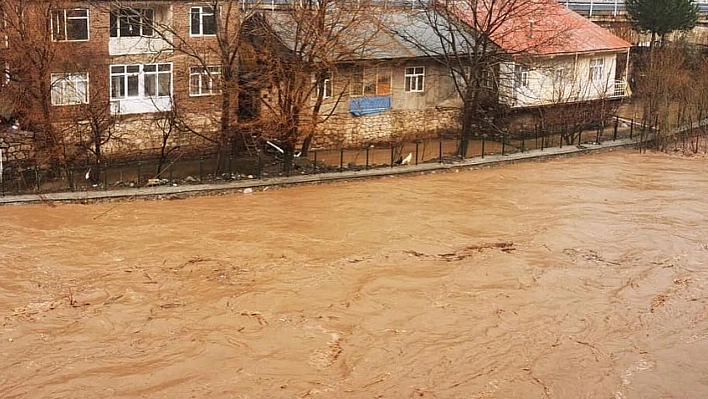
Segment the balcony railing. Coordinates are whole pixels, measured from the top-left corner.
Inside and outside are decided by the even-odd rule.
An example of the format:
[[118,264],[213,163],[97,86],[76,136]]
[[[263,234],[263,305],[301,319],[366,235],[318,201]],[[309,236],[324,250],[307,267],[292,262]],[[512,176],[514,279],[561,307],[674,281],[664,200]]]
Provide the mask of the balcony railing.
[[614,98],[619,97],[623,97],[628,95],[628,90],[627,82],[624,80],[615,80],[612,93],[612,97]]

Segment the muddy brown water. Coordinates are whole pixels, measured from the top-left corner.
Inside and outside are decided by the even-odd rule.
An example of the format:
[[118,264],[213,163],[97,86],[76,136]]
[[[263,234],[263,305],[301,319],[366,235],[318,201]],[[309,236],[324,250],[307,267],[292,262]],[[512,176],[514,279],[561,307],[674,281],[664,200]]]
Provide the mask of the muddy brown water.
[[708,161],[672,158],[664,154],[613,153],[463,172],[346,183],[175,201],[45,206],[5,206],[0,211],[0,398],[17,398],[693,398],[708,398]]

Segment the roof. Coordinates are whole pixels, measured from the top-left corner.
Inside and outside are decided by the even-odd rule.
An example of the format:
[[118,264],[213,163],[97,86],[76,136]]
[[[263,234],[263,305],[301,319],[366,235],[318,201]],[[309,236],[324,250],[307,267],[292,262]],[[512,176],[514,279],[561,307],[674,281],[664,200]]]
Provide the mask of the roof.
[[475,2],[477,9],[472,11],[469,1],[453,1],[438,4],[449,10],[468,25],[477,31],[488,32],[492,41],[506,52],[512,54],[547,55],[625,50],[631,48],[631,44],[585,18],[554,0],[522,0],[512,1],[480,0]]
[[[332,39],[326,44],[332,48],[331,56],[341,61],[400,59],[424,57],[441,52],[439,48],[441,46],[434,29],[426,19],[421,15],[412,14],[408,11],[392,12],[388,11],[355,21],[334,21],[329,29],[334,32],[333,36],[342,35],[337,39]],[[264,13],[265,19],[268,25],[286,47],[292,49],[295,45],[296,30],[297,25],[292,14],[285,12]]]

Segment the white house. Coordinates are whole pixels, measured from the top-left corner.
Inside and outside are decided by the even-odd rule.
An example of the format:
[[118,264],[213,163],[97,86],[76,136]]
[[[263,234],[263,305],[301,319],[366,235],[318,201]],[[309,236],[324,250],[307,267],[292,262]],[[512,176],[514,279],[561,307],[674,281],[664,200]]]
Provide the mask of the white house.
[[[509,10],[493,1],[478,1],[473,13],[467,1],[450,3],[449,7],[472,28],[481,21],[494,21],[498,24],[491,35],[491,39],[501,50],[509,55],[508,60],[498,66],[499,100],[516,109],[578,102],[621,98],[628,94],[626,81],[631,44],[553,0],[529,0],[522,5]],[[492,14],[491,18],[485,18],[486,14]]]

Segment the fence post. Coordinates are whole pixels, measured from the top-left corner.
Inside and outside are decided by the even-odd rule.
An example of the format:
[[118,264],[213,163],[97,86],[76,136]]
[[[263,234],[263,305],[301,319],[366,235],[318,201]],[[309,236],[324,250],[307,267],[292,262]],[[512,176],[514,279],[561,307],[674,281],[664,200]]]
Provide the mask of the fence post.
[[502,137],[502,148],[501,155],[504,156],[505,154],[505,138],[506,136],[503,132]]
[[136,186],[140,187],[141,175],[141,165],[142,165],[141,161],[138,161],[137,166],[137,181]]
[[40,191],[40,186],[41,186],[39,174],[39,169],[37,165],[36,164],[34,168],[35,176],[35,183],[36,189],[39,193]]
[[[3,197],[5,196],[5,179],[3,175],[0,175],[0,190]],[[4,170],[0,170],[0,174],[4,174]]]
[[630,133],[629,138],[632,139],[633,137],[634,123],[634,119],[632,118],[630,122]]
[[484,134],[482,135],[481,152],[481,158],[484,158],[485,146],[485,142],[486,134]]
[[617,116],[616,115],[615,120],[613,134],[613,141],[616,141],[617,138],[618,124],[619,117]]
[[340,148],[340,164],[339,171],[342,172],[343,172],[343,165],[344,153],[344,149],[342,148]]
[[439,139],[439,163],[443,164],[442,151],[442,147],[443,147],[442,143],[442,139]]
[[538,149],[538,127],[536,124],[534,127],[535,145],[535,149]]
[[257,152],[257,176],[259,180],[262,179],[262,153],[260,149],[258,149]]
[[415,165],[418,165],[419,153],[419,144],[420,144],[419,140],[416,140],[415,159]]
[[202,182],[203,178],[203,157],[200,157],[199,160],[199,181]]
[[525,149],[525,135],[522,135],[521,148],[521,153],[524,153]]
[[170,162],[167,167],[168,167],[168,171],[169,181],[171,183],[173,183],[173,164],[174,163]]
[[317,171],[317,150],[312,151],[314,152],[313,169],[313,173],[315,174],[319,173]]
[[563,130],[561,130],[561,132],[559,134],[559,148],[562,148],[563,146]]
[[106,163],[104,166],[104,180],[103,182],[104,186],[104,190],[107,190],[108,186],[108,166]]
[[365,170],[368,170],[369,164],[369,156],[370,148],[368,145],[365,150]]
[[228,176],[230,180],[232,177],[232,162],[233,156],[230,154],[228,158]]

